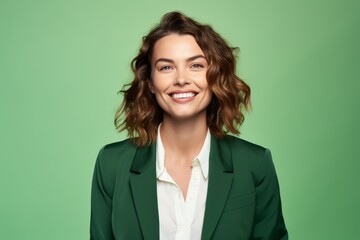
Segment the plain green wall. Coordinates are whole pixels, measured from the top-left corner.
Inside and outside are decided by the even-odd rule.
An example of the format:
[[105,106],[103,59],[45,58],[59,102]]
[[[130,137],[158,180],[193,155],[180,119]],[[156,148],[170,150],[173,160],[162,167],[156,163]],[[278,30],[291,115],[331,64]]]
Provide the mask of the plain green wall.
[[92,0],[24,1],[0,0],[0,87],[1,91],[0,158],[0,239],[60,239],[88,239],[90,207],[90,186],[95,158],[102,145],[125,138],[126,134],[117,134],[113,126],[113,116],[122,96],[116,94],[123,84],[131,80],[129,65],[138,50],[141,38],[167,11],[180,10],[202,22],[209,23],[233,45],[241,48],[238,72],[252,87],[253,111],[248,115],[242,128],[242,137],[271,149],[280,181],[284,212],[291,240],[332,239],[355,239],[359,237],[360,195],[359,189],[360,151],[360,83],[360,1],[321,0],[285,1],[203,1],[178,0],[166,1],[98,1]]

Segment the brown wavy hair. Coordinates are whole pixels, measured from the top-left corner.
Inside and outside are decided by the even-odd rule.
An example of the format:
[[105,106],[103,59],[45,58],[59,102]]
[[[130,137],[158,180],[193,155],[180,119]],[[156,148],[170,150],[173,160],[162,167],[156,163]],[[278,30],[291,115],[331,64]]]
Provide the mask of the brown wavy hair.
[[153,143],[156,139],[158,125],[162,122],[163,116],[163,112],[149,88],[149,83],[151,80],[151,59],[155,43],[160,39],[170,34],[187,35],[192,35],[204,53],[209,65],[207,73],[207,79],[209,88],[213,94],[212,99],[207,109],[207,124],[210,130],[211,134],[219,138],[223,137],[229,132],[237,135],[241,132],[236,128],[243,123],[244,119],[243,109],[247,110],[251,107],[250,98],[250,89],[248,85],[236,75],[236,60],[238,48],[232,48],[219,34],[214,31],[210,25],[203,25],[179,12],[170,12],[163,16],[160,23],[151,30],[147,36],[143,37],[142,44],[137,56],[131,61],[131,68],[134,74],[134,79],[132,83],[124,86],[128,88],[118,91],[124,94],[124,99],[116,113],[114,123],[118,131],[127,130],[129,135],[134,143],[138,146],[144,146]]

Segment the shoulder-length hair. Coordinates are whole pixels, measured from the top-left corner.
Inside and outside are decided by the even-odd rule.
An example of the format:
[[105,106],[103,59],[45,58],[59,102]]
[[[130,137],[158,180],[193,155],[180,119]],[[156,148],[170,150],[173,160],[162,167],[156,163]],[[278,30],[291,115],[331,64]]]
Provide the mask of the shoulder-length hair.
[[207,124],[210,130],[211,134],[219,138],[223,137],[229,132],[237,135],[240,134],[238,128],[244,121],[243,109],[250,109],[250,89],[248,85],[236,75],[236,53],[238,48],[231,48],[224,39],[208,25],[201,24],[179,12],[170,12],[163,16],[160,23],[151,30],[147,36],[143,37],[142,44],[137,56],[131,61],[131,68],[134,74],[134,79],[132,83],[127,85],[129,88],[118,91],[124,94],[124,98],[122,103],[116,113],[114,123],[118,131],[127,130],[129,135],[137,146],[144,146],[153,143],[156,139],[158,125],[163,121],[163,111],[158,104],[149,87],[149,83],[151,80],[151,59],[155,43],[160,39],[170,34],[188,35],[192,35],[203,52],[209,64],[208,70],[206,74],[209,88],[213,94],[212,99],[207,109]]

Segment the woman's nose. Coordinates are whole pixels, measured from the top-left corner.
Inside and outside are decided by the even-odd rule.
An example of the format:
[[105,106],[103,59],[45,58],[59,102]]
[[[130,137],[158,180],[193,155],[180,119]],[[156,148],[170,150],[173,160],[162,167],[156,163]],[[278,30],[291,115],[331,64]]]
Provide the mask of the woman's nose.
[[189,81],[185,71],[183,70],[179,70],[178,69],[177,74],[175,78],[174,85],[184,86],[185,85],[189,83]]

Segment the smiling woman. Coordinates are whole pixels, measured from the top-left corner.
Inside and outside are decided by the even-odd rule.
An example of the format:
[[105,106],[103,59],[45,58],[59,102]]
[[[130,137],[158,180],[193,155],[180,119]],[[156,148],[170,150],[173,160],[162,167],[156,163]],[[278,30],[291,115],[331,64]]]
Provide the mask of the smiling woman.
[[172,12],[165,15],[159,24],[144,38],[140,51],[131,63],[135,79],[124,92],[124,101],[116,113],[115,124],[119,131],[128,130],[130,139],[107,145],[100,150],[95,167],[92,188],[91,223],[91,239],[257,239],[289,239],[282,215],[279,186],[269,150],[226,133],[239,134],[238,128],[244,120],[243,110],[250,107],[250,87],[235,74],[236,64],[234,50],[208,25],[203,25],[178,12]]
[[208,87],[206,75],[208,67],[208,64],[203,52],[196,42],[193,36],[189,35],[182,35],[172,34],[159,39],[154,46],[154,51],[151,62],[152,62],[151,80],[148,84],[158,103],[164,112],[163,121],[165,123],[174,119],[184,119],[188,118],[194,121],[196,115],[199,119],[199,123],[206,124],[206,109],[211,100],[212,94]]

